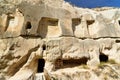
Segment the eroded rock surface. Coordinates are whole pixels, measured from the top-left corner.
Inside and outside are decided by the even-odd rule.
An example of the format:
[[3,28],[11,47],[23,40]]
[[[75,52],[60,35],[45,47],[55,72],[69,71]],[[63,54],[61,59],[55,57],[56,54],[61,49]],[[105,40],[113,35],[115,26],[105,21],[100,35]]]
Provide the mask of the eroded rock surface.
[[95,9],[94,10],[90,9],[77,8],[72,6],[68,3],[62,0],[0,0],[0,80],[120,80],[120,15],[120,9],[115,8]]

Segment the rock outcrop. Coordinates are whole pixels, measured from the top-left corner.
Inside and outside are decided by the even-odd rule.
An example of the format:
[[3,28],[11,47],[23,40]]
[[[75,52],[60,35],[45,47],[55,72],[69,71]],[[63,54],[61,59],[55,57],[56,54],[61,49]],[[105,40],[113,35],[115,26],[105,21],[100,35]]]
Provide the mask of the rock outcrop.
[[111,8],[102,10],[98,9],[86,9],[74,7],[68,3],[62,0],[1,0],[0,7],[0,80],[119,80],[120,78],[120,15],[120,9],[116,8]]

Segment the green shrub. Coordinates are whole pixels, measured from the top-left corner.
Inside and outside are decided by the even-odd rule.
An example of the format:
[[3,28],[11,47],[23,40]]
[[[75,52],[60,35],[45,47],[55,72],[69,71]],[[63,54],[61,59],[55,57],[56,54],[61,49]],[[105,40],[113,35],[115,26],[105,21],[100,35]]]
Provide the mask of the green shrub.
[[109,63],[114,64],[116,63],[115,60],[111,59],[107,62]]

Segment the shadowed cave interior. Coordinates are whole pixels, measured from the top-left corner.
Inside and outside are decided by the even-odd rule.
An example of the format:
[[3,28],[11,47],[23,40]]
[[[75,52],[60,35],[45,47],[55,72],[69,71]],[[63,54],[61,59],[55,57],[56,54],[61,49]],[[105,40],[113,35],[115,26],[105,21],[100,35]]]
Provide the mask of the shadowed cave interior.
[[31,29],[32,27],[30,22],[27,22],[26,27],[26,29]]
[[108,60],[108,56],[104,54],[100,54],[99,56],[100,62],[107,62]]
[[45,60],[43,59],[39,59],[38,62],[38,67],[37,72],[40,73],[44,72]]
[[58,69],[63,68],[74,67],[79,66],[83,64],[85,64],[85,66],[88,60],[88,58],[84,57],[80,59],[72,59],[64,60],[60,59],[56,60],[55,64],[55,68]]

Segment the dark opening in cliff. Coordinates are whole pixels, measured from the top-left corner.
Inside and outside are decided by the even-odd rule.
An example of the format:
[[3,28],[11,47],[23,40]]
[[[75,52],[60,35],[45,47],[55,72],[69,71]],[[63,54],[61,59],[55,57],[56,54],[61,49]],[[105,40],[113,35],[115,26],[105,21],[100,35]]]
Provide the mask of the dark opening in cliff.
[[84,57],[80,59],[75,59],[63,60],[63,67],[72,67],[79,66],[83,64],[85,64],[85,66],[88,60],[88,58]]
[[43,50],[46,50],[46,45],[45,44],[42,46]]
[[57,59],[55,62],[55,69],[60,69],[63,65],[63,60],[61,59]]
[[30,22],[27,22],[26,25],[26,29],[31,29],[32,27]]
[[115,40],[116,43],[120,43],[120,40]]
[[44,59],[39,59],[38,62],[38,67],[37,72],[40,73],[44,71],[45,61]]
[[107,62],[108,60],[108,56],[104,54],[100,54],[99,56],[100,62]]
[[92,20],[87,20],[87,25],[90,25],[94,23],[96,21]]
[[77,26],[81,23],[81,19],[79,18],[76,18],[72,19],[72,25],[73,33],[75,30],[76,26]]
[[120,25],[120,20],[118,20],[118,24]]

